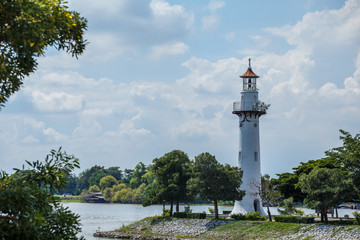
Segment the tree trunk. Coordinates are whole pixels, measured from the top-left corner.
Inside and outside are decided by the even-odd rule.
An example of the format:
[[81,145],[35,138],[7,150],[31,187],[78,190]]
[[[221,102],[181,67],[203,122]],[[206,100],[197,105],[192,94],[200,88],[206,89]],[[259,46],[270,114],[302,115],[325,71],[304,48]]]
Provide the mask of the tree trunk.
[[267,210],[270,223],[271,221],[272,223],[272,218],[269,207],[270,204],[268,202],[267,206]]
[[173,200],[171,200],[170,213],[170,217],[172,217],[173,211]]
[[325,222],[327,225],[328,222],[327,209],[325,211]]
[[218,203],[216,199],[214,202],[215,219],[218,219],[219,218],[218,209]]
[[176,204],[176,212],[179,212],[179,199]]
[[336,207],[335,206],[336,218],[338,218],[338,208]]
[[321,212],[321,222],[323,222],[328,223],[327,210],[328,209],[322,209]]
[[166,203],[167,202],[163,201],[163,216],[165,216],[165,207]]

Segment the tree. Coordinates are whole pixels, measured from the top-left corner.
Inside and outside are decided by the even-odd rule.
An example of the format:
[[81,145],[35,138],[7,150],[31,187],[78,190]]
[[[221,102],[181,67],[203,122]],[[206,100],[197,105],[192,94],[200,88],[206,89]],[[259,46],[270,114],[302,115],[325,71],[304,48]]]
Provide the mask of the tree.
[[117,181],[121,181],[122,177],[122,170],[120,170],[120,167],[108,167],[110,168],[106,169],[106,172],[110,175],[114,177]]
[[110,188],[114,185],[117,184],[117,180],[113,176],[109,175],[107,176],[106,176],[100,179],[100,184],[99,182],[100,188],[101,189]]
[[270,208],[269,208],[272,202],[273,203],[279,201],[281,198],[281,194],[276,185],[274,179],[270,179],[270,175],[266,174],[261,177],[261,186],[254,186],[257,187],[259,191],[259,195],[260,195],[263,202],[266,203],[268,216],[270,222],[272,221],[272,217],[271,215]]
[[156,184],[156,185],[149,193],[143,203],[144,207],[145,206],[156,203],[163,203],[163,201],[170,201],[170,216],[172,216],[173,208],[173,204],[175,200],[177,202],[176,206],[176,211],[179,211],[179,202],[188,199],[187,182],[190,178],[191,171],[190,166],[191,162],[187,154],[180,150],[174,150],[170,152],[163,155],[162,157],[154,159],[152,168],[153,168]]
[[99,186],[95,185],[92,185],[88,190],[88,192],[100,192],[100,190]]
[[143,182],[142,180],[142,176],[147,172],[147,169],[144,163],[140,162],[135,166],[135,168],[131,175],[130,182],[130,187],[134,189],[139,187]]
[[57,50],[64,50],[77,58],[85,50],[86,42],[83,38],[83,34],[87,27],[87,20],[74,11],[69,11],[62,0],[1,0],[0,5],[0,105],[1,108],[12,94],[19,90],[23,83],[23,79],[35,71],[37,67],[37,63],[36,58],[43,55],[45,50],[50,46],[54,46]]
[[224,165],[220,164],[213,155],[207,153],[203,153],[197,156],[196,155],[193,165],[193,173],[192,177],[188,182],[188,186],[189,190],[193,193],[198,193],[202,199],[209,200],[214,202],[215,218],[218,218],[218,201],[241,200],[245,194],[245,191],[240,190],[240,186],[242,182],[242,171],[237,167],[232,167],[228,164]]
[[277,174],[278,178],[273,180],[276,187],[282,194],[284,199],[289,199],[287,198],[293,197],[294,202],[303,202],[306,196],[301,190],[298,186],[299,178],[302,174],[307,174],[311,172],[316,167],[333,169],[334,168],[339,168],[340,166],[339,162],[326,156],[326,158],[315,160],[310,160],[307,162],[301,162],[299,166],[293,168],[293,173],[285,173]]
[[[341,166],[343,170],[348,172],[348,173],[352,178],[354,183],[360,183],[360,134],[356,134],[353,138],[350,133],[340,129],[341,134],[340,138],[343,142],[343,145],[340,147],[334,148],[325,152],[328,157],[334,161],[338,162]],[[359,184],[355,184],[359,193],[360,192],[360,188]],[[359,200],[359,196],[352,196],[358,198]]]
[[305,203],[307,203],[309,207],[315,208],[319,210],[321,214],[321,221],[328,222],[327,215],[327,210],[332,207],[335,207],[341,203],[349,197],[355,190],[354,184],[350,178],[343,172],[339,169],[318,168],[318,166],[308,174],[303,174],[300,178],[298,184],[302,191],[306,194]]
[[0,239],[77,239],[77,235],[80,230],[79,216],[74,214],[66,207],[62,206],[53,194],[66,185],[68,176],[74,168],[79,168],[79,160],[72,155],[68,155],[60,149],[58,151],[52,150],[46,157],[44,162],[37,161],[33,162],[26,161],[29,166],[29,169],[14,169],[16,172],[10,175],[4,172],[0,172]]

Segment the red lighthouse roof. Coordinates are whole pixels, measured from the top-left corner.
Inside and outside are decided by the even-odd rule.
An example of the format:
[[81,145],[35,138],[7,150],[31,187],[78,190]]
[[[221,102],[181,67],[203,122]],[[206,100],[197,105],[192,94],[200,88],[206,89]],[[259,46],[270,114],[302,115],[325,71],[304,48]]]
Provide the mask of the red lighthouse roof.
[[250,58],[249,61],[249,66],[247,70],[244,74],[239,77],[244,78],[257,78],[260,76],[258,76],[252,71],[250,62],[251,60]]

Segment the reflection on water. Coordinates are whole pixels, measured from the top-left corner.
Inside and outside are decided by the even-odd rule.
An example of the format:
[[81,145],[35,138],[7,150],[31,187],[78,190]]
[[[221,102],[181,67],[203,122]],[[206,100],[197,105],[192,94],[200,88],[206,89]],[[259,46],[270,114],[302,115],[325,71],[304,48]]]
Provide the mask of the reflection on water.
[[[82,227],[82,234],[85,238],[90,240],[99,239],[93,237],[93,233],[97,231],[108,231],[113,230],[150,216],[161,215],[162,211],[162,205],[155,205],[147,207],[143,207],[142,205],[130,204],[102,204],[80,203],[63,203],[63,205],[70,208],[75,213],[80,215]],[[214,207],[209,205],[196,205],[191,206],[192,212],[199,212],[206,211],[209,215],[208,207]],[[342,217],[346,214],[352,217],[352,212],[356,210],[348,209],[338,209],[339,217]],[[221,214],[223,210],[232,210],[232,207],[227,207],[219,206],[219,211]],[[305,214],[314,214],[314,210],[303,208],[301,209],[305,211]],[[270,208],[272,214],[278,215],[277,208]],[[184,206],[180,206],[180,211],[184,211]]]

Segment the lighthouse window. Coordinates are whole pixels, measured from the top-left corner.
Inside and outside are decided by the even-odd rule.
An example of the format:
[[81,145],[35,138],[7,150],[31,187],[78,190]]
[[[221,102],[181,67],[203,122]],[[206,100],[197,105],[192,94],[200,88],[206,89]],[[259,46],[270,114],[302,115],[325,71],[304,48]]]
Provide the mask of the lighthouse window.
[[241,151],[239,151],[238,161],[241,161]]
[[254,152],[254,160],[257,161],[258,159],[257,152]]

